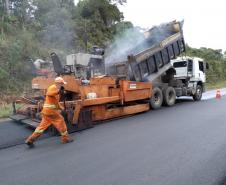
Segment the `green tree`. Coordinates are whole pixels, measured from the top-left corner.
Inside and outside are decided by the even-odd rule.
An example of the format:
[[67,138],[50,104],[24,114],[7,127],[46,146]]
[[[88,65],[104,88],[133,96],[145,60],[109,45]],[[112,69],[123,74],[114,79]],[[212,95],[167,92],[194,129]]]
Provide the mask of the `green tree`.
[[20,92],[26,84],[30,85],[30,80],[32,76],[31,71],[30,61],[38,58],[47,59],[53,50],[63,55],[68,54],[73,52],[84,51],[95,45],[106,47],[113,40],[114,36],[119,34],[132,26],[131,22],[123,22],[123,16],[117,6],[126,2],[125,0],[84,0],[79,2],[76,7],[73,0],[0,0],[0,29],[2,38],[0,41],[0,93]]
[[75,43],[77,50],[85,50],[85,48],[94,45],[98,45],[104,47],[109,44],[113,37],[116,32],[116,25],[123,20],[123,16],[116,5],[111,3],[111,1],[105,0],[85,0],[79,2],[76,7],[74,11],[74,15],[73,17],[75,21],[75,26],[76,38]]
[[26,24],[28,24],[32,18],[32,14],[34,10],[34,7],[32,5],[32,1],[30,0],[10,0],[11,6],[11,15],[15,16],[17,19],[19,23],[19,26],[23,29],[25,29]]
[[8,23],[7,20],[8,15],[9,17],[9,1],[7,0],[0,0],[0,24],[1,32],[1,36],[3,36]]
[[49,48],[56,48],[64,50],[72,50],[74,46],[73,47],[74,33],[74,23],[72,19],[72,16],[73,6],[71,6],[72,1],[52,0],[34,0],[35,9],[34,16],[37,33],[39,40],[42,44]]

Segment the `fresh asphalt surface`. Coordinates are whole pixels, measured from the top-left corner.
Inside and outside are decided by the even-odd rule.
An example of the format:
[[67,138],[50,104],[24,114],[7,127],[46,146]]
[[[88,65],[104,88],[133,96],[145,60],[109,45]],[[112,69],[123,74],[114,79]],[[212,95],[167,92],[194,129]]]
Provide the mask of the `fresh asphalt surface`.
[[[33,132],[33,129],[25,125],[22,125],[18,123],[12,121],[8,119],[0,123],[0,150],[3,149],[14,146],[22,144],[24,144],[25,139]],[[43,139],[51,136],[50,135],[49,133],[44,133],[40,138],[41,139]]]
[[[215,99],[202,98],[205,100],[198,102],[193,102],[191,99],[181,100],[173,107],[148,112],[98,125],[91,129],[75,133],[71,135],[75,140],[75,142],[65,145],[60,144],[60,138],[56,137],[52,137],[38,141],[35,148],[29,149],[23,144],[7,148],[0,150],[0,184],[3,185],[72,185],[217,185],[224,184],[226,172],[226,96],[219,100]],[[11,135],[6,136],[10,139]]]

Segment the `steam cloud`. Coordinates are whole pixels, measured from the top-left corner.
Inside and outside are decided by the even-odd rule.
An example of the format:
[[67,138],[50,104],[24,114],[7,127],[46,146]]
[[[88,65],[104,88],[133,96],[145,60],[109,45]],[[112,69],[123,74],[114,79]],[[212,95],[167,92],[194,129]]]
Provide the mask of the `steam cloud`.
[[[111,65],[115,63],[119,63],[127,60],[127,56],[132,54],[135,55],[143,51],[148,48],[154,47],[155,45],[160,43],[161,41],[177,32],[174,30],[172,22],[169,23],[164,23],[158,26],[155,26],[150,29],[146,32],[142,33],[138,28],[132,28],[127,30],[120,36],[116,37],[114,43],[109,46],[106,50],[106,55],[105,59],[106,65]],[[182,20],[181,25],[184,24]]]
[[131,54],[132,51],[135,52],[135,46],[139,45],[145,42],[145,36],[136,28],[131,28],[127,30],[121,35],[120,36],[116,36],[115,41],[106,49],[106,53],[105,62],[107,64],[117,63],[121,61],[125,61],[127,59],[127,55],[130,54]]
[[68,12],[68,9],[65,7],[61,7],[60,2],[61,1],[57,0],[53,3],[48,2],[46,6],[47,11],[43,8],[45,4],[41,1],[39,1],[40,5],[38,5],[42,8],[35,10],[38,11],[37,13],[45,12],[38,17],[41,21],[42,26],[42,30],[40,30],[39,35],[41,39],[41,42],[45,47],[57,50],[58,55],[61,51],[72,51],[74,47],[74,26],[73,21],[71,16]]

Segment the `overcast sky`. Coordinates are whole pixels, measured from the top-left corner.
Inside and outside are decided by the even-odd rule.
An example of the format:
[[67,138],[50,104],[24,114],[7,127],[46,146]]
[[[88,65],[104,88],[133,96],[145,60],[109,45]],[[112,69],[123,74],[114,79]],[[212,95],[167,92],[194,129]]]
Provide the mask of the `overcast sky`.
[[184,32],[185,42],[189,45],[196,48],[203,47],[207,47],[215,49],[221,49],[226,50],[226,0],[161,0],[127,0],[127,3],[124,5],[119,7],[124,14],[125,20],[130,21],[135,25],[133,26],[139,26],[145,28],[149,28],[155,25],[175,20],[184,20]]

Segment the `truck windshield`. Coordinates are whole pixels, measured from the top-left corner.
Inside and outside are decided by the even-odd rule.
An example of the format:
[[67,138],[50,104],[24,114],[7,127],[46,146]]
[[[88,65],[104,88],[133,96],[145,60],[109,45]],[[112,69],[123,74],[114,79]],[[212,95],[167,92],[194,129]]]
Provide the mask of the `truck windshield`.
[[173,66],[174,68],[185,67],[187,66],[187,61],[179,61],[181,62],[177,62],[173,63]]

